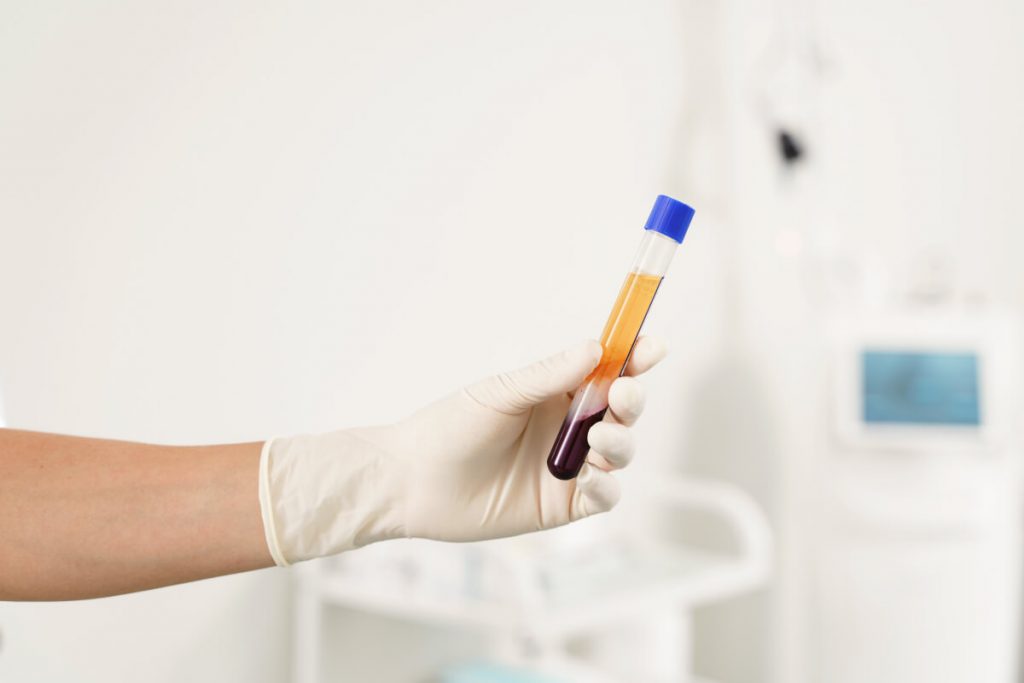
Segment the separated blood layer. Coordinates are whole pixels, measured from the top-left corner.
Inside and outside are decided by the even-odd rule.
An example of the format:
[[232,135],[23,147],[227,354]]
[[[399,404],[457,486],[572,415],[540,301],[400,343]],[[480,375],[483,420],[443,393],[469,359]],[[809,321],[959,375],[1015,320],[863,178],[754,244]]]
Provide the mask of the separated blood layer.
[[591,372],[577,391],[548,458],[548,469],[558,479],[570,479],[576,476],[584,463],[589,449],[587,434],[592,425],[602,420],[608,406],[608,394],[611,383],[622,374],[651,304],[662,280],[662,276],[632,272],[627,276],[601,336],[602,356],[597,367]]

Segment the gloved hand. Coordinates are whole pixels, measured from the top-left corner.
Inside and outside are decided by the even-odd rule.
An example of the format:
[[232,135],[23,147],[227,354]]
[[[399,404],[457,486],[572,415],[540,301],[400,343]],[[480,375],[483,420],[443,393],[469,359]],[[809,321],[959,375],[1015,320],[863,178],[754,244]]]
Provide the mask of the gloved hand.
[[615,380],[609,391],[609,412],[589,433],[589,458],[576,480],[560,481],[547,472],[546,459],[576,389],[601,358],[601,345],[592,340],[519,370],[489,377],[447,396],[393,425],[352,428],[324,434],[273,439],[264,444],[260,464],[259,496],[268,546],[277,565],[324,556],[385,539],[411,537],[453,541],[485,540],[553,527],[613,508],[620,496],[619,486],[610,471],[626,465],[633,456],[633,439],[629,428],[643,410],[645,392],[634,377],[656,364],[665,354],[664,343],[642,336],[636,344],[625,375]]

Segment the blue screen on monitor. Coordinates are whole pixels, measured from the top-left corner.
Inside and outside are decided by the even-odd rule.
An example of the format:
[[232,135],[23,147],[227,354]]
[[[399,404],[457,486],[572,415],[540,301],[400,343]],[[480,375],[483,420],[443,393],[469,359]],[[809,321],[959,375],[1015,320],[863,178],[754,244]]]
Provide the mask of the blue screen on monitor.
[[896,424],[980,426],[978,359],[975,353],[950,353],[867,350],[862,353],[863,419],[868,424]]

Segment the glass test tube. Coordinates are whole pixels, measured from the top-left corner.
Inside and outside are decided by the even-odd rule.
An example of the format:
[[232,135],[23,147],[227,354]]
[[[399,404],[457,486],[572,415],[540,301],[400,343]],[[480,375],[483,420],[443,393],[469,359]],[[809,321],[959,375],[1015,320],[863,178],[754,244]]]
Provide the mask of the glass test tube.
[[648,311],[677,247],[682,241],[694,212],[688,205],[663,195],[659,195],[646,225],[640,247],[601,335],[602,356],[597,366],[587,377],[577,391],[552,448],[547,462],[549,471],[558,479],[567,480],[576,477],[585,462],[589,449],[587,435],[591,426],[603,419],[608,406],[608,393],[612,382],[623,373]]

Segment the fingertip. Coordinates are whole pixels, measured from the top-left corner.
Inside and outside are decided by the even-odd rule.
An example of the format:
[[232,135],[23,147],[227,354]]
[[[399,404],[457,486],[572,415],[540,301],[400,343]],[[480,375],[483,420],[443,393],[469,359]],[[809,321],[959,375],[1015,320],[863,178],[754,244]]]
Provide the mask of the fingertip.
[[646,351],[650,359],[652,365],[658,363],[667,356],[670,350],[668,339],[660,335],[651,335],[645,336],[645,340]]
[[566,349],[562,353],[552,357],[546,365],[559,367],[554,373],[557,378],[544,398],[556,393],[565,392],[573,392],[598,364],[603,354],[603,350],[599,342],[593,339],[586,339]]
[[580,343],[579,345],[585,358],[587,358],[590,362],[591,369],[599,363],[603,353],[603,349],[600,343],[594,339],[587,339]]
[[599,362],[602,354],[602,348],[599,342],[593,339],[586,339],[570,346],[551,360],[557,359],[566,365],[574,368],[579,372],[589,373]]
[[634,378],[625,376],[616,379],[612,384],[609,390],[609,406],[615,419],[622,424],[630,425],[637,420],[644,410],[646,399],[645,392],[642,384]]
[[592,463],[600,469],[620,469],[628,465],[632,460],[635,448],[634,441],[631,430],[626,426],[610,422],[600,422],[591,427],[588,433],[588,443],[591,448],[591,457],[596,459]]
[[652,335],[645,335],[638,339],[632,351],[626,374],[631,375],[640,375],[649,370],[665,358],[668,353],[668,342],[664,337]]
[[612,475],[586,462],[577,478],[577,490],[580,496],[581,516],[585,516],[608,511],[615,507],[621,498],[621,491],[618,480]]

